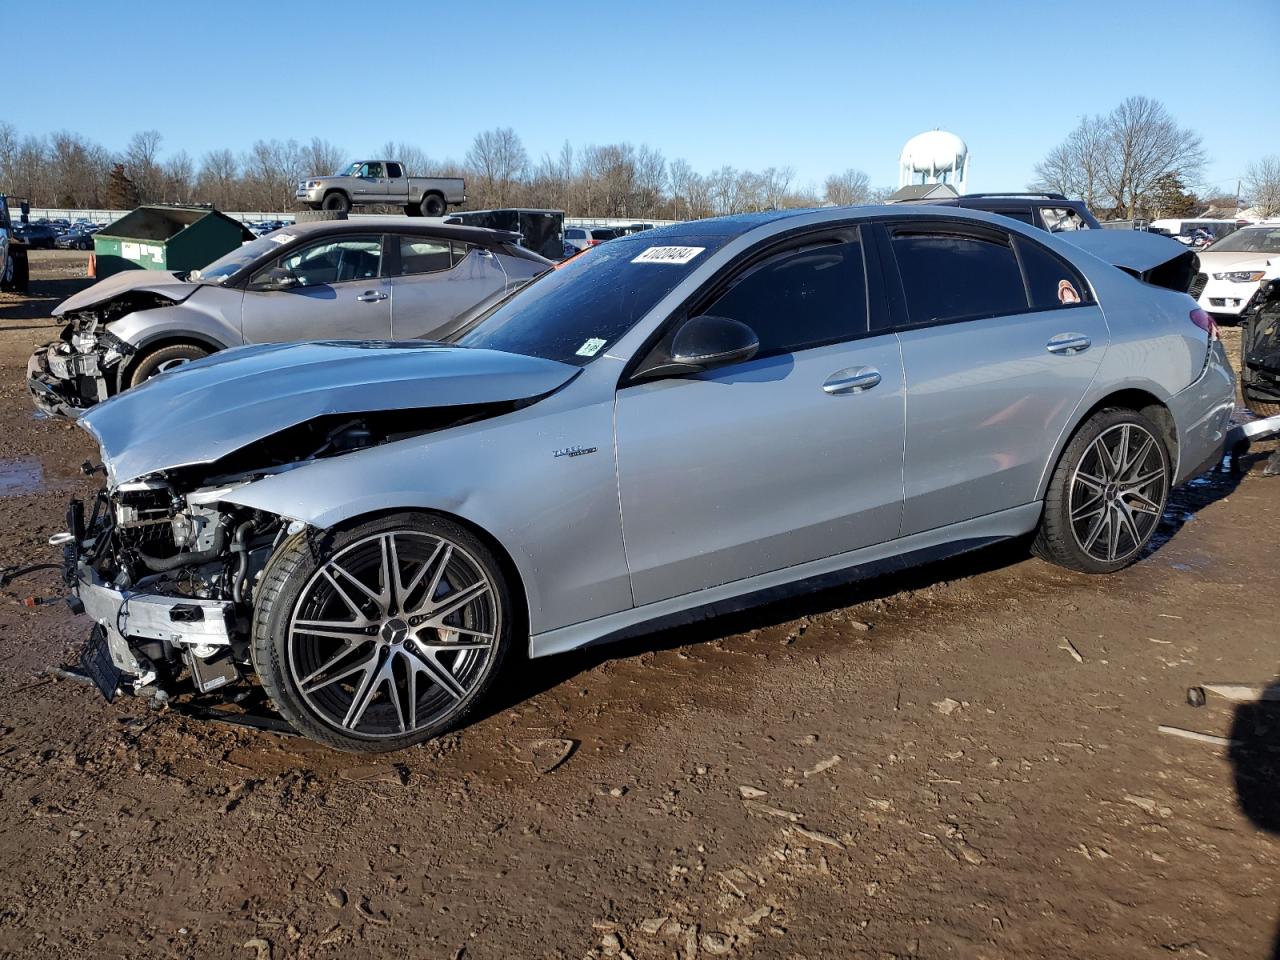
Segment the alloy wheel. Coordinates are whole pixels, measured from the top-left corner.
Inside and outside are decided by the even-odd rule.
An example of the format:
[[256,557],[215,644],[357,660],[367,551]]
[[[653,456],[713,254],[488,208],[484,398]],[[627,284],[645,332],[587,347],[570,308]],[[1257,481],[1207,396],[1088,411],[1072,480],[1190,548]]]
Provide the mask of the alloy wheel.
[[494,586],[480,563],[461,546],[439,536],[410,530],[376,533],[353,543],[322,564],[302,590],[290,618],[287,645],[290,677],[307,706],[322,720],[345,733],[361,737],[396,737],[439,722],[467,702],[483,679],[499,633],[502,613]]
[[1070,525],[1077,544],[1090,558],[1109,563],[1125,560],[1143,548],[1160,521],[1168,491],[1168,468],[1157,438],[1142,426],[1132,423],[1122,423],[1106,429],[1089,445],[1072,475],[1070,499]]

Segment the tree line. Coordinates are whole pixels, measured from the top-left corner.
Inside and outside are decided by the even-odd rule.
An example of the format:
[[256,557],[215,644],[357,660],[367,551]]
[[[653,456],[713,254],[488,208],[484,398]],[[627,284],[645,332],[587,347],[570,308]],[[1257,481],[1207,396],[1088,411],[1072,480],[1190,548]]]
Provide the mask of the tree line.
[[[379,158],[400,160],[410,175],[465,176],[470,209],[517,206],[563,209],[573,216],[679,220],[773,209],[880,202],[893,188],[874,187],[866,173],[852,168],[828,176],[822,184],[798,184],[792,166],[772,166],[756,172],[727,165],[702,173],[684,159],[667,159],[659,149],[627,142],[576,147],[567,142],[555,153],[532,159],[513,128],[496,128],[478,133],[462,158],[434,158],[412,143],[386,142],[374,152]],[[10,124],[0,120],[0,190],[39,207],[128,209],[148,202],[206,202],[224,210],[294,211],[296,183],[309,175],[331,174],[357,156],[327,140],[257,140],[243,153],[220,147],[195,158],[185,150],[165,154],[163,134],[155,130],[138,131],[118,153],[68,130],[44,136],[22,135]],[[1032,189],[1056,191],[1086,202],[1100,219],[1182,217],[1234,210],[1237,196],[1196,186],[1207,158],[1198,134],[1179,125],[1160,102],[1141,96],[1128,98],[1108,114],[1086,117],[1036,165]],[[1270,156],[1252,162],[1243,178],[1241,201],[1268,216],[1280,215],[1280,157]]]
[[[557,153],[532,160],[514,129],[500,128],[478,132],[462,159],[434,158],[412,143],[386,142],[369,156],[402,161],[408,174],[466,177],[470,209],[517,206],[563,209],[574,216],[684,219],[784,208],[875,202],[886,198],[893,188],[873,188],[866,173],[852,168],[829,176],[822,185],[798,185],[792,167],[770,167],[756,172],[727,165],[703,174],[684,159],[668,160],[659,149],[625,142],[576,148],[567,141]],[[222,210],[291,211],[297,183],[309,175],[331,174],[357,156],[319,136],[308,142],[259,140],[241,154],[222,147],[193,158],[186,150],[163,154],[164,136],[156,130],[138,131],[118,153],[68,130],[46,136],[22,135],[10,124],[0,121],[0,191],[40,207],[127,209],[144,202],[207,202]]]

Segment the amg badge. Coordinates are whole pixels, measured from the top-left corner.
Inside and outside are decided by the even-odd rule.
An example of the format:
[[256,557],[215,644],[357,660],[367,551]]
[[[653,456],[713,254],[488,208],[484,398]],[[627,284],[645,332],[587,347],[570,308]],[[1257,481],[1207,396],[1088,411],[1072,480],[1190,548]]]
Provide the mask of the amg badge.
[[554,450],[554,458],[567,457],[575,457],[587,455],[597,452],[597,447],[591,447],[574,446]]

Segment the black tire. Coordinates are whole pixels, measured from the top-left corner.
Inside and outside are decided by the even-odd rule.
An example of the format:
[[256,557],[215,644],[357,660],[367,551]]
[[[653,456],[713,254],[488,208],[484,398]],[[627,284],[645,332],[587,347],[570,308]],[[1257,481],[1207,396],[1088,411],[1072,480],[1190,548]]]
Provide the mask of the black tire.
[[[1158,426],[1146,416],[1130,409],[1107,408],[1093,415],[1081,425],[1065,449],[1051,478],[1032,551],[1043,559],[1075,571],[1090,574],[1112,573],[1139,560],[1158,526],[1168,497],[1172,470],[1170,457]],[[1131,471],[1103,457],[1117,455],[1120,461],[1129,460],[1129,442],[1144,453],[1131,453],[1137,459]],[[1136,479],[1155,474],[1158,468],[1159,476],[1132,490],[1124,478]],[[1112,441],[1124,437],[1124,450],[1112,450]],[[1112,481],[1107,471],[1114,467],[1118,479]],[[1096,484],[1091,481],[1096,477],[1107,482]],[[1096,487],[1096,500],[1088,499]],[[1099,542],[1105,531],[1107,543]]]
[[434,193],[425,194],[420,203],[420,207],[422,215],[428,217],[443,217],[447,209],[447,205],[444,199],[440,194]]
[[13,269],[12,288],[16,292],[26,295],[29,291],[29,262],[26,249],[22,248],[13,253]]
[[[255,592],[251,656],[264,689],[286,720],[303,735],[341,750],[363,753],[389,752],[421,743],[459,725],[489,690],[510,645],[516,616],[502,568],[484,542],[465,527],[438,515],[408,512],[366,521],[335,531],[300,533],[284,542],[264,569]],[[488,588],[448,616],[467,616],[475,603],[491,610],[491,617],[466,620],[475,630],[462,629],[451,641],[430,625],[409,628],[400,618],[433,597],[445,607],[454,595],[472,590],[486,577]],[[388,556],[396,557],[399,589],[410,579],[407,591],[389,590],[391,608],[383,608],[361,584],[378,589],[385,575],[361,568],[362,557],[385,571]],[[465,693],[452,692],[426,670],[406,672],[408,663],[425,664],[428,659]],[[299,625],[347,625],[346,633],[323,636],[299,629]],[[484,650],[442,647],[461,638],[462,632],[488,638],[472,642]],[[464,563],[478,574],[469,586],[456,579],[452,562]],[[418,722],[417,709],[441,703]],[[438,577],[432,563],[442,556],[444,565]],[[353,618],[376,624],[372,632]],[[457,658],[447,663],[437,659],[442,653]],[[346,585],[347,595],[336,589],[340,578]],[[417,676],[429,676],[420,691]],[[353,596],[365,612],[355,610]],[[430,617],[408,617],[409,623]]]
[[320,210],[305,210],[294,213],[295,223],[335,221],[343,221],[348,219],[348,213],[344,211]]
[[423,215],[419,206],[411,204],[403,205],[402,210],[407,217],[419,217]]
[[157,375],[181,364],[202,358],[209,355],[210,351],[205,347],[189,343],[183,343],[163,347],[143,355],[130,369],[128,377],[128,387],[134,387]]
[[339,191],[333,191],[324,197],[322,203],[322,210],[335,212],[348,213],[351,208],[351,201],[347,195]]

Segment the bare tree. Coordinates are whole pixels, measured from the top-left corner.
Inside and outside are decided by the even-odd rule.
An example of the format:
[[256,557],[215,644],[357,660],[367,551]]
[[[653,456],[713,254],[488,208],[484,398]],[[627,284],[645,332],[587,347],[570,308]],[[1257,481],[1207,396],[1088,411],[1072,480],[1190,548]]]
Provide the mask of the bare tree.
[[510,128],[499,128],[478,133],[465,157],[465,163],[478,183],[475,194],[484,206],[503,206],[508,204],[513,196],[516,183],[524,174],[528,164],[527,154],[517,134]]
[[1272,154],[1252,163],[1247,170],[1244,183],[1245,195],[1257,213],[1264,217],[1272,217],[1280,215],[1280,156]]
[[1147,199],[1167,175],[1175,175],[1185,182],[1193,182],[1204,165],[1205,155],[1200,137],[1190,130],[1179,126],[1160,102],[1141,96],[1129,97],[1104,117],[1083,118],[1074,131],[1036,166],[1036,188],[1054,190],[1083,199],[1093,208],[1106,208],[1119,217],[1133,217],[1141,211]]
[[201,201],[210,202],[216,207],[224,210],[242,208],[246,205],[241,202],[240,170],[238,162],[232,151],[224,148],[207,152],[202,159],[195,187],[196,194]]
[[770,167],[765,169],[760,176],[760,182],[763,204],[766,209],[775,210],[782,208],[785,204],[790,186],[795,174],[792,167],[787,166],[782,168]]
[[685,159],[676,159],[669,166],[669,181],[674,217],[681,219],[695,219],[707,216],[712,212],[711,190],[707,178],[697,173]]
[[848,169],[841,173],[832,175],[827,178],[824,185],[825,200],[838,206],[856,205],[867,203],[870,196],[870,179],[864,172],[854,169]]
[[1052,149],[1045,159],[1035,166],[1036,181],[1029,185],[1031,189],[1056,192],[1083,200],[1090,208],[1099,209],[1108,205],[1102,179],[1107,143],[1105,120],[1101,117],[1083,118],[1065,141]]
[[336,173],[349,159],[342,148],[320,137],[313,137],[309,144],[303,148],[303,165],[308,168],[302,175],[330,175]]
[[163,199],[172,202],[190,202],[193,198],[196,176],[194,161],[184,149],[161,163],[161,169],[163,176]]
[[124,163],[127,174],[137,188],[143,203],[163,199],[164,177],[159,160],[159,155],[163,137],[158,130],[146,130],[134,134],[126,147],[124,154]]
[[307,159],[305,152],[294,139],[284,142],[274,139],[270,141],[257,140],[244,160],[245,175],[249,182],[249,195],[253,200],[252,206],[264,210],[288,210],[293,203],[297,182],[310,171],[305,170]]

